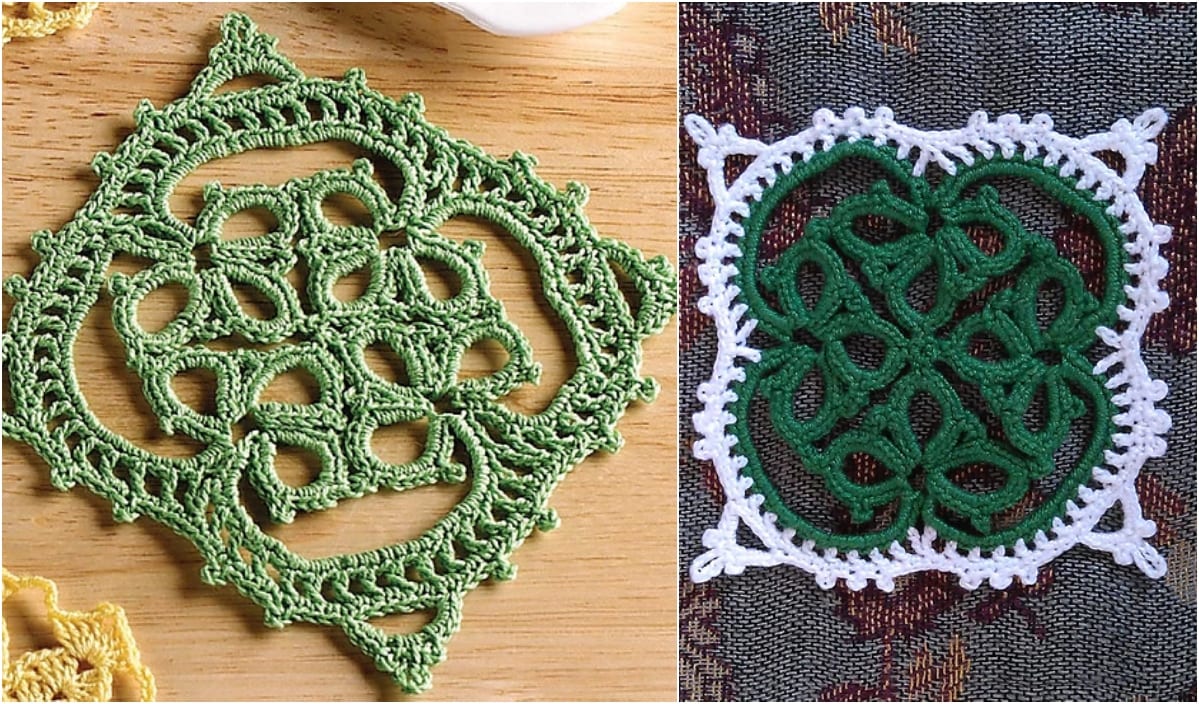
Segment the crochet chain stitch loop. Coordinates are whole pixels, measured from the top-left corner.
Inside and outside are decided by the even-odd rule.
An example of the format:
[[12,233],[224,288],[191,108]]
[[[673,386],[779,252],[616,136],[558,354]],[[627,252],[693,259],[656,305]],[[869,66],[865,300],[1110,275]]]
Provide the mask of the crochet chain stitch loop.
[[[960,130],[926,131],[900,124],[886,106],[869,113],[854,106],[841,115],[818,109],[809,128],[771,144],[740,136],[732,125],[713,126],[696,114],[684,118],[716,206],[709,234],[696,242],[699,280],[708,288],[697,307],[714,320],[719,343],[711,378],[697,388],[704,409],[694,415],[696,458],[713,462],[725,496],[722,518],[702,536],[707,551],[693,560],[689,574],[697,582],[759,566],[792,565],[811,573],[823,589],[842,579],[855,591],[871,583],[890,592],[896,577],[930,569],[954,573],[966,589],[1034,583],[1040,567],[1078,544],[1110,553],[1118,565],[1134,564],[1149,577],[1165,574],[1165,560],[1147,540],[1157,529],[1141,510],[1135,482],[1144,462],[1165,452],[1170,416],[1156,405],[1168,391],[1141,360],[1141,340],[1150,317],[1170,303],[1159,285],[1169,266],[1158,250],[1172,236],[1169,226],[1152,223],[1135,191],[1158,152],[1153,140],[1166,124],[1166,113],[1156,107],[1131,120],[1119,118],[1108,131],[1077,138],[1056,133],[1049,115],[997,117],[977,111]],[[829,533],[805,537],[789,520],[780,497],[765,476],[755,477],[745,408],[754,393],[767,399],[770,423],[790,435],[788,444],[823,453],[824,484],[860,526],[882,502],[895,504],[890,521],[908,525],[906,533],[861,549],[828,546]],[[759,271],[753,231],[790,189],[784,183],[829,158],[857,150],[892,182],[844,200]],[[1082,295],[1077,272],[1038,237],[1021,238],[1019,221],[1000,207],[986,177],[1016,170],[1090,223],[1101,241],[1103,289]],[[958,458],[970,464],[987,455],[1004,480],[981,500],[936,471],[910,482],[912,470],[940,439],[934,432],[921,448],[906,417],[916,394],[961,418],[979,453]],[[1027,539],[993,530],[983,514],[1024,490],[1024,478],[1047,477],[1056,485],[1076,488],[1048,498],[1055,514]],[[1053,444],[1051,431],[1088,415],[1111,433],[1091,432],[1093,467],[1081,460],[1074,475],[1034,451]],[[905,300],[929,274],[937,287],[978,299],[982,280],[1007,280],[998,294],[963,311],[925,299],[924,309]],[[950,527],[975,540],[989,534],[998,544],[969,546],[940,534],[927,508],[947,498],[979,513]],[[839,463],[864,441],[876,443],[873,486],[855,486]],[[958,390],[972,386],[1003,391],[984,434],[978,431],[977,402],[961,405]],[[1063,290],[1057,319],[1038,322],[1035,306],[1015,304],[1037,298],[1047,284]],[[962,223],[980,222],[1003,240],[991,254],[973,245]],[[880,351],[870,356],[846,354],[846,329],[864,328]],[[1021,415],[1037,392],[1045,395],[1046,428],[1026,428]],[[823,404],[791,405],[810,378],[822,385]],[[839,431],[836,410],[876,405]],[[856,232],[857,219],[891,222],[892,232]],[[736,154],[753,158],[740,174],[729,177],[726,160]],[[936,189],[921,182],[932,163],[941,171]],[[1104,151],[1120,155],[1119,171],[1096,156]],[[1118,529],[1098,527],[1118,507]],[[1093,365],[1081,350],[1104,353]],[[889,464],[893,471],[877,476],[878,464]],[[846,378],[874,391],[855,391]]]
[[[658,384],[639,375],[642,339],[662,329],[675,309],[675,275],[663,256],[648,260],[628,245],[598,237],[582,212],[587,190],[577,183],[559,191],[535,176],[533,158],[519,153],[502,161],[424,121],[422,99],[414,93],[397,102],[370,89],[357,68],[338,81],[305,77],[244,15],[229,14],[222,23],[222,37],[185,97],[158,110],[144,100],[135,113],[137,130],[111,154],[98,154],[92,163],[101,185],[60,233],[38,232],[32,242],[42,261],[29,278],[11,277],[4,284],[16,301],[4,341],[4,362],[14,401],[3,432],[32,445],[49,464],[52,484],[63,490],[80,483],[109,500],[119,521],[149,516],[192,540],[206,560],[200,576],[211,584],[230,583],[265,609],[265,623],[276,628],[297,621],[336,625],[408,692],[430,686],[430,667],[445,658],[445,642],[459,626],[463,596],[483,580],[513,577],[509,556],[534,529],[550,530],[558,521],[547,500],[557,481],[594,450],[617,451],[622,441],[614,426],[629,402],[654,398]],[[512,237],[536,262],[539,283],[573,343],[576,368],[543,411],[528,416],[497,402],[521,384],[537,383],[540,373],[528,342],[490,292],[481,243],[452,241],[437,230],[455,217],[482,218]],[[262,503],[271,522],[282,522],[371,493],[470,482],[465,498],[417,539],[364,552],[308,560],[266,533],[246,503]],[[163,431],[190,436],[204,445],[194,458],[158,457],[111,431],[87,408],[69,352],[84,318],[105,289],[113,298],[113,324]],[[206,184],[195,225],[177,219],[167,203],[177,184],[203,164],[251,150],[294,147],[325,141],[349,142],[397,167],[403,189],[394,201],[376,182],[369,159],[272,186]],[[372,454],[370,437],[378,427],[424,420],[428,426],[423,454],[407,464],[391,465]],[[167,285],[183,286],[189,301],[162,329],[143,329],[137,308],[152,291]],[[290,487],[274,471],[275,454],[286,445],[319,457],[321,470],[307,485]],[[216,377],[214,407],[194,410],[174,394],[173,378],[199,368]],[[311,404],[262,400],[273,379],[296,369],[314,378],[319,393]],[[508,361],[486,376],[465,379],[459,372],[465,351],[480,340],[495,340],[507,351]],[[229,217],[251,208],[266,208],[277,222],[270,232],[234,240],[222,232]],[[322,201],[343,193],[364,204],[370,224],[336,225],[324,217]],[[377,376],[365,362],[364,349],[380,343],[392,348],[406,369],[402,383]],[[413,633],[385,633],[371,622],[390,613],[430,612],[432,621]],[[451,271],[458,284],[444,299],[433,293],[421,268],[430,261]],[[353,301],[333,296],[334,282],[363,269],[370,282]],[[105,273],[110,261],[122,252],[153,262],[133,275]],[[274,309],[264,317],[242,308],[236,289],[255,289]],[[243,75],[265,75],[274,81],[244,90],[219,91],[226,82]],[[308,268],[306,285],[298,293],[286,277],[302,261]],[[230,350],[208,344],[229,338],[247,343]],[[633,284],[629,302],[620,292],[620,276]]]

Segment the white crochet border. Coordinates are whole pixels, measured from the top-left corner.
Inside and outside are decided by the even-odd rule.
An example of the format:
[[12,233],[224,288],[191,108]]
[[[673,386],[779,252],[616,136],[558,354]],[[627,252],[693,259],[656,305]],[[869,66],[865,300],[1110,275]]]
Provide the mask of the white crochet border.
[[[740,136],[730,124],[716,129],[697,114],[686,117],[685,127],[699,147],[698,162],[705,170],[716,206],[709,234],[696,244],[699,278],[708,288],[697,307],[714,320],[720,341],[711,379],[697,388],[704,410],[694,415],[694,426],[703,437],[692,446],[697,459],[713,462],[727,498],[720,521],[702,537],[707,551],[692,562],[689,575],[697,584],[723,573],[738,575],[748,566],[792,565],[811,573],[825,590],[843,578],[851,589],[860,590],[873,580],[881,590],[892,591],[897,576],[930,569],[957,574],[964,589],[977,589],[985,579],[993,588],[1006,589],[1016,577],[1029,586],[1035,582],[1039,568],[1078,543],[1110,553],[1118,565],[1136,564],[1148,577],[1159,578],[1167,571],[1164,559],[1147,541],[1157,526],[1143,517],[1134,482],[1146,459],[1163,455],[1171,418],[1154,404],[1167,395],[1166,383],[1152,379],[1139,351],[1150,316],[1168,306],[1168,297],[1158,286],[1169,268],[1158,248],[1170,238],[1171,228],[1151,222],[1136,192],[1144,170],[1157,159],[1156,138],[1168,120],[1163,109],[1150,109],[1131,122],[1120,118],[1110,130],[1078,139],[1054,132],[1051,117],[1040,113],[1025,123],[1015,114],[989,120],[985,112],[975,112],[963,129],[925,132],[895,122],[892,110],[880,106],[871,117],[861,108],[849,108],[842,117],[825,108],[815,112],[811,128],[770,145]],[[726,407],[737,399],[729,384],[745,379],[738,360],[758,361],[761,355],[747,343],[757,321],[746,316],[747,306],[736,301],[737,241],[744,234],[737,220],[749,215],[749,205],[796,163],[841,141],[863,139],[896,147],[900,158],[917,153],[913,173],[920,176],[931,162],[952,175],[956,164],[1021,153],[1026,160],[1037,158],[1078,180],[1078,189],[1090,189],[1120,223],[1130,261],[1124,266],[1137,283],[1125,288],[1129,301],[1117,309],[1125,331],[1097,328],[1097,337],[1113,349],[1093,370],[1098,375],[1118,368],[1106,382],[1118,410],[1113,419],[1116,428],[1103,465],[1092,469],[1098,489],[1081,485],[1076,499],[1066,503],[1068,521],[1056,518],[1048,535],[1039,530],[1031,547],[1021,540],[1009,550],[1001,546],[985,553],[979,547],[962,553],[952,541],[937,549],[934,529],[910,529],[907,538],[868,555],[816,548],[812,540],[796,543],[794,530],[777,525],[777,516],[761,509],[765,497],[749,493],[753,482],[740,473],[747,460],[733,452],[737,439],[725,429],[736,420]],[[734,154],[754,156],[754,160],[730,185],[725,183],[725,160]],[[1096,531],[1101,517],[1119,501],[1125,519],[1119,531]],[[736,536],[740,522],[748,525],[765,549],[740,545]],[[1103,151],[1118,152],[1124,159],[1123,174],[1112,170],[1094,155]]]

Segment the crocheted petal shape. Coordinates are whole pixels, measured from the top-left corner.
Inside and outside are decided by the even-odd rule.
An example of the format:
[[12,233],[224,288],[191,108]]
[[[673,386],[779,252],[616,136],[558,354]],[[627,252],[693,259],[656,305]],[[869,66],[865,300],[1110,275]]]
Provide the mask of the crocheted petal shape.
[[[631,401],[654,399],[657,383],[640,375],[641,340],[661,330],[675,310],[676,277],[669,263],[597,234],[583,212],[588,192],[578,183],[559,191],[536,176],[534,158],[518,153],[502,161],[426,122],[419,95],[393,100],[369,88],[361,70],[350,69],[341,81],[306,77],[243,15],[231,14],[222,22],[222,37],[186,96],[160,109],[143,100],[135,112],[137,128],[115,151],[92,160],[101,185],[60,233],[35,233],[33,247],[43,259],[31,277],[5,281],[16,302],[2,345],[15,409],[4,417],[4,433],[32,444],[48,462],[55,487],[83,485],[110,501],[119,521],[147,515],[190,539],[206,560],[201,577],[212,584],[229,583],[263,607],[268,626],[300,621],[335,625],[408,691],[424,690],[461,618],[462,600],[480,581],[513,577],[510,554],[535,528],[550,529],[558,522],[548,503],[551,490],[572,467],[594,451],[620,449],[615,424]],[[529,341],[492,294],[479,242],[451,240],[439,228],[458,216],[485,220],[530,254],[547,301],[570,338],[577,367],[543,411],[525,415],[499,402],[506,394],[540,377]],[[113,324],[162,432],[186,436],[204,447],[192,458],[157,457],[103,426],[78,390],[70,350],[84,318],[105,290],[113,297]],[[361,552],[309,559],[270,534],[269,528],[379,492],[399,492],[435,484],[462,487],[464,497],[418,538]],[[193,225],[175,218],[167,203],[176,184],[207,162],[257,149],[286,149],[327,141],[348,142],[393,166],[404,178],[394,199],[379,184],[369,159],[268,185],[204,185],[204,205]],[[397,425],[423,426],[423,448],[417,458],[387,463],[371,449],[375,431]],[[165,286],[183,287],[188,302],[159,329],[142,329],[136,312],[148,295]],[[177,377],[198,372],[214,380],[212,404],[191,408],[173,392]],[[300,484],[284,480],[277,465],[282,451],[305,453],[313,460],[313,475]],[[276,380],[290,374],[311,380],[312,399],[284,401],[270,394]],[[385,379],[366,362],[366,349],[379,344],[392,349],[404,373]],[[504,355],[506,360],[482,374],[465,374],[462,360],[479,344]],[[332,222],[323,209],[329,198],[354,198],[365,215],[358,222]],[[420,612],[430,620],[414,633],[388,633],[380,624],[386,615]],[[227,225],[245,211],[257,211],[270,226],[247,237]],[[107,272],[109,261],[127,253],[151,263],[132,275]],[[336,282],[361,271],[370,281],[348,301],[335,294]],[[224,84],[247,74],[264,76],[265,84],[229,91]],[[440,269],[452,285],[433,286],[428,270]]]

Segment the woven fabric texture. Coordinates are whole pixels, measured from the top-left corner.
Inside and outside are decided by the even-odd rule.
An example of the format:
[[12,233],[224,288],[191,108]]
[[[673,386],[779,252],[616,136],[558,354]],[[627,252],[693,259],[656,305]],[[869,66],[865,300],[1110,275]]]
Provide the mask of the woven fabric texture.
[[[684,569],[703,549],[700,536],[718,519],[724,496],[711,465],[692,458],[692,417],[700,402],[684,391],[680,409],[680,698],[685,699],[882,700],[1190,698],[1195,689],[1195,288],[1195,68],[1193,7],[1159,5],[919,6],[846,4],[684,6],[680,13],[680,109],[770,143],[805,128],[817,109],[888,106],[908,124],[927,130],[954,129],[978,109],[994,114],[1050,112],[1059,131],[1079,135],[1105,131],[1118,118],[1132,119],[1150,107],[1164,108],[1170,121],[1158,139],[1159,155],[1138,189],[1150,218],[1174,228],[1174,239],[1162,249],[1171,269],[1162,285],[1174,302],[1154,318],[1145,336],[1144,356],[1152,376],[1168,383],[1172,393],[1160,405],[1175,419],[1166,456],[1148,461],[1136,485],[1146,514],[1159,527],[1151,542],[1167,559],[1167,576],[1156,581],[1090,550],[1074,549],[1043,569],[1036,584],[965,591],[949,576],[930,572],[896,580],[895,592],[851,591],[842,583],[826,593],[801,570],[749,568],[744,574],[692,585]],[[710,319],[694,307],[701,294],[694,243],[707,232],[714,207],[690,140],[680,132],[681,389],[695,389],[711,372],[717,339]],[[1101,264],[1088,248],[1088,230],[1030,194],[1016,197],[1015,209],[1028,225],[1046,233],[1084,275]],[[860,185],[853,170],[783,204],[763,241],[788,237]],[[766,407],[750,408],[754,418],[768,428]],[[730,178],[746,166],[730,159]]]

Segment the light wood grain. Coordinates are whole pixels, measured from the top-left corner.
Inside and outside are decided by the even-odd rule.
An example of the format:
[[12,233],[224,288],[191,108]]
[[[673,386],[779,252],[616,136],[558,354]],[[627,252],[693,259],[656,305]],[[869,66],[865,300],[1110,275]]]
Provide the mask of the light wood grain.
[[[517,149],[537,155],[540,175],[560,187],[575,179],[591,187],[588,214],[600,233],[676,260],[676,17],[674,5],[631,5],[610,19],[571,33],[535,39],[494,38],[433,5],[103,5],[88,28],[37,41],[17,41],[4,48],[4,122],[3,264],[5,274],[31,271],[36,262],[28,243],[33,230],[62,227],[97,184],[87,164],[96,151],[111,151],[132,128],[132,109],[143,96],[160,106],[183,94],[217,37],[218,18],[232,8],[247,13],[309,75],[340,76],[351,66],[363,67],[373,88],[395,97],[412,90],[424,94],[429,120],[501,157]],[[424,699],[674,699],[676,695],[676,331],[673,326],[646,344],[644,372],[657,377],[664,390],[655,404],[634,406],[619,425],[627,443],[619,455],[591,457],[566,478],[552,499],[563,523],[555,532],[534,535],[515,555],[518,579],[480,588],[466,599],[463,629],[450,641],[448,661],[434,669],[434,688]],[[25,446],[5,440],[3,470],[3,562],[10,570],[42,574],[59,581],[64,607],[82,609],[104,599],[124,605],[163,700],[218,699],[360,700],[403,696],[333,629],[299,624],[277,632],[263,627],[260,609],[228,587],[217,589],[200,583],[198,556],[190,543],[147,519],[116,525],[106,503],[80,487],[64,494],[51,489],[45,464]],[[104,307],[88,319],[75,350],[82,388],[100,419],[136,442],[170,455],[190,450],[159,432],[122,357]],[[419,533],[452,505],[453,494],[421,489],[387,504],[340,508],[289,528],[288,539],[312,553],[372,547]],[[495,233],[473,232],[485,241],[494,289],[546,368],[543,388],[524,391],[514,404],[534,409],[570,371],[562,339],[531,289],[527,263]],[[178,206],[185,210],[201,179],[218,178],[225,184],[277,183],[354,154],[332,146],[277,159],[228,158],[184,185]]]

